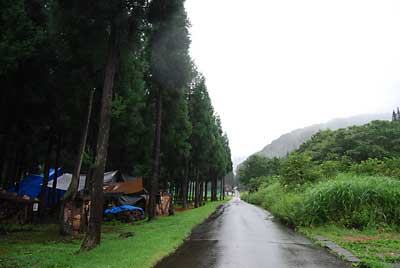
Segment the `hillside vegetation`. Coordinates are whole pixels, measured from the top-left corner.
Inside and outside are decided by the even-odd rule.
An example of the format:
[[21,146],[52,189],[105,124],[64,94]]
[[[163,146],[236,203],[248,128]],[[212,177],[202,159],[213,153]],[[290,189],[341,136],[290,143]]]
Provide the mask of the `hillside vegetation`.
[[[359,230],[360,235],[372,229],[377,230],[399,230],[400,216],[400,123],[397,119],[393,121],[375,121],[362,126],[355,126],[345,129],[320,131],[309,140],[301,145],[299,149],[291,153],[285,158],[280,159],[276,158],[271,159],[256,155],[251,157],[243,164],[238,173],[243,187],[248,188],[248,193],[243,194],[242,198],[251,203],[262,206],[270,211],[279,219],[289,225],[300,229],[312,237],[317,230],[335,230],[334,240],[340,244],[346,239],[336,232],[341,229],[342,235],[350,229]],[[387,263],[398,262],[399,258],[386,256],[378,249],[366,254],[367,245],[360,246],[353,243],[370,243],[366,241],[342,244],[358,256],[363,259],[367,267],[386,267]],[[389,252],[400,252],[400,245],[388,238]],[[336,228],[324,228],[333,224]]]
[[298,149],[301,144],[309,140],[310,138],[321,130],[326,130],[328,129],[335,130],[348,127],[353,126],[363,125],[375,120],[389,120],[391,115],[389,114],[372,114],[368,115],[362,115],[345,118],[336,119],[326,122],[328,123],[317,124],[303,128],[292,131],[283,135],[266,146],[259,152],[256,154],[270,158],[277,157],[285,157],[289,153]]

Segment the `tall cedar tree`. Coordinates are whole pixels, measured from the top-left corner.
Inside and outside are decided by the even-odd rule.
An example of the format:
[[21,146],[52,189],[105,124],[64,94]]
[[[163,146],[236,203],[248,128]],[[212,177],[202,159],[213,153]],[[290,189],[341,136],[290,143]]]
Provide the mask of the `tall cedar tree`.
[[189,49],[190,43],[187,17],[184,6],[184,0],[153,0],[150,4],[148,17],[152,27],[150,40],[151,52],[150,66],[152,87],[156,105],[155,122],[155,129],[153,150],[154,154],[153,167],[153,173],[151,179],[148,215],[149,220],[155,219],[156,196],[159,189],[160,157],[162,113],[163,98],[180,91],[189,82],[190,76],[190,64]]
[[110,121],[111,117],[113,89],[115,76],[122,42],[124,38],[128,39],[137,32],[145,1],[118,1],[112,2],[106,1],[106,3],[97,3],[101,9],[103,4],[107,7],[104,20],[109,33],[107,58],[105,64],[104,79],[102,96],[100,114],[99,129],[97,135],[96,155],[93,170],[93,176],[91,194],[91,198],[90,215],[87,232],[81,246],[81,250],[90,250],[100,244],[101,236],[101,227],[103,212],[103,178],[106,165],[110,127]]

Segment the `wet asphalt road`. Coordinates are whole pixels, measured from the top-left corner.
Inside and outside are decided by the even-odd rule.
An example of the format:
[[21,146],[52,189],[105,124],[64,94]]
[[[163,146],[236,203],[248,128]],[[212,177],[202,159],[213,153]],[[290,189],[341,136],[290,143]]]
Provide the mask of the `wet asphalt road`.
[[345,268],[351,266],[330,254],[325,250],[314,245],[311,241],[274,221],[272,216],[265,210],[242,201],[238,198],[234,198],[206,222],[195,229],[188,241],[173,254],[157,264],[156,268],[283,268]]

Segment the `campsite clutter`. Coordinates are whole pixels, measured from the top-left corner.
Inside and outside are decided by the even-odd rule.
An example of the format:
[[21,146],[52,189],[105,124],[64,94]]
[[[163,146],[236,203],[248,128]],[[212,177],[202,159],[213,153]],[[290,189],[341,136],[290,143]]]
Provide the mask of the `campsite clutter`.
[[[148,195],[143,186],[143,179],[140,177],[134,177],[124,174],[119,171],[113,171],[104,173],[104,182],[103,186],[104,200],[104,220],[116,220],[126,222],[136,221],[144,218],[147,205],[148,205]],[[44,179],[44,175],[27,175],[18,185],[7,190],[0,189],[0,223],[33,223],[39,210],[39,197],[42,187],[42,183]],[[67,202],[64,206],[64,218],[72,229],[72,233],[76,234],[82,231],[82,225],[85,225],[90,217],[89,212],[90,203],[89,198],[84,191],[87,186],[87,182],[86,175],[80,175],[78,187],[78,194],[73,202]],[[68,173],[62,173],[60,168],[56,173],[54,169],[50,169],[49,178],[45,194],[47,204],[50,208],[59,207],[61,203],[62,198],[67,191],[72,179],[72,174]],[[169,215],[171,212],[171,194],[160,192],[157,197],[157,215]]]

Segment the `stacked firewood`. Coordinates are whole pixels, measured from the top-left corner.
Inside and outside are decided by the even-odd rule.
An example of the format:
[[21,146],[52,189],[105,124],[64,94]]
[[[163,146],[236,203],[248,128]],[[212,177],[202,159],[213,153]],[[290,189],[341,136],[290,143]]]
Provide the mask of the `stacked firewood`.
[[105,220],[110,221],[111,221],[132,222],[137,221],[142,219],[143,217],[140,211],[138,210],[134,210],[136,211],[123,211],[117,214],[106,214],[105,216]]
[[0,223],[10,223],[21,224],[32,223],[34,214],[38,209],[38,199],[31,199],[27,196],[18,197],[16,193],[9,193],[4,190],[0,191]]

